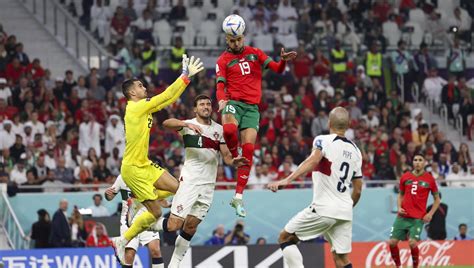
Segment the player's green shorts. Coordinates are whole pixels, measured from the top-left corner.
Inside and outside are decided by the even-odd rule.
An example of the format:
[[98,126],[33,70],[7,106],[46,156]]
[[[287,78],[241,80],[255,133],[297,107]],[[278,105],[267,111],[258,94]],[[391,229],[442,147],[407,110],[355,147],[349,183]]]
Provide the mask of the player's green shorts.
[[257,105],[248,104],[243,102],[233,100],[229,100],[227,104],[221,114],[230,114],[234,115],[234,116],[237,121],[239,126],[239,130],[250,128],[256,129],[258,132],[259,126],[259,122],[260,116]]
[[420,236],[423,228],[424,223],[421,219],[405,218],[397,216],[391,230],[390,238],[394,238],[398,240],[407,240],[407,233],[410,239],[416,240],[420,240]]
[[126,165],[122,165],[121,170],[121,174],[124,181],[133,193],[135,199],[141,202],[148,200],[152,200],[163,199],[173,194],[167,191],[157,190],[154,186],[154,184],[161,176],[166,171],[157,164],[150,162],[150,165],[142,167],[132,166]]

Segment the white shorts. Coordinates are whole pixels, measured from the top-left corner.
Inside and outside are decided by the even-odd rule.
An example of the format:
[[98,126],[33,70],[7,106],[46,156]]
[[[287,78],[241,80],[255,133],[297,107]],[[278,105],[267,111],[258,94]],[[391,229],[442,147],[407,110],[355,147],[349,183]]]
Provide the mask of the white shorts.
[[215,187],[215,183],[207,184],[197,185],[181,182],[177,191],[172,201],[171,213],[184,219],[187,215],[191,215],[196,217],[201,220],[203,220],[207,214],[210,208],[213,198]]
[[332,251],[334,251],[338,254],[345,254],[351,252],[352,233],[352,221],[348,220],[343,220],[326,217],[319,215],[311,206],[301,211],[290,220],[284,228],[287,233],[295,234],[302,241],[313,239],[322,235],[324,235],[325,239],[332,245]]
[[[144,231],[140,233],[129,242],[126,246],[126,248],[130,248],[135,250],[136,252],[140,245],[145,246],[149,243],[154,240],[160,240],[159,232],[145,231]],[[146,208],[142,207],[134,217],[132,221],[132,223],[135,221],[136,217],[146,211]],[[121,225],[120,230],[122,235],[127,231],[129,227],[125,225]]]

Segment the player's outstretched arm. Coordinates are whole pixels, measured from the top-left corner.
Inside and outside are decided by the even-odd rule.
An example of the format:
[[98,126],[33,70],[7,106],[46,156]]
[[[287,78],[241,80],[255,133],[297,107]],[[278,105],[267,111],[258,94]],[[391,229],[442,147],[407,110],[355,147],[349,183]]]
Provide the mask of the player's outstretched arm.
[[169,129],[175,130],[178,131],[186,127],[187,128],[194,130],[197,134],[202,134],[202,129],[197,125],[173,118],[169,118],[171,119],[168,119],[163,122],[163,126]]
[[275,72],[280,73],[281,73],[285,70],[286,62],[289,61],[290,61],[296,58],[297,54],[295,51],[285,52],[284,48],[282,48],[280,52],[280,58],[281,60],[279,62],[271,61],[268,63],[268,68]]
[[190,82],[190,78],[204,69],[203,64],[200,59],[193,56],[189,59],[188,59],[186,54],[184,54],[182,64],[183,67],[181,76],[162,93],[151,98],[150,101],[151,113],[158,111],[170,105],[176,101],[181,95],[184,91]]
[[353,187],[351,197],[353,201],[353,207],[355,207],[361,197],[362,187],[363,181],[362,183],[362,178],[352,179],[352,185]]
[[266,187],[269,189],[274,192],[276,192],[280,187],[284,187],[288,185],[290,182],[299,177],[309,172],[314,169],[314,168],[321,160],[323,156],[322,152],[318,149],[314,149],[309,157],[302,162],[295,171],[291,173],[288,177],[282,180],[275,182],[271,183]]

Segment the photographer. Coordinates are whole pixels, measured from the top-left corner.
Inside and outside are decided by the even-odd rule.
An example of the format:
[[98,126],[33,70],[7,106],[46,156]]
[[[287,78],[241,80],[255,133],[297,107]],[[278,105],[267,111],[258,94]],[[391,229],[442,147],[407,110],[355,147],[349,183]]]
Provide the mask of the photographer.
[[244,232],[244,225],[243,221],[237,221],[237,222],[233,230],[228,232],[228,233],[225,237],[224,241],[226,245],[244,245],[248,243],[250,239],[250,236]]

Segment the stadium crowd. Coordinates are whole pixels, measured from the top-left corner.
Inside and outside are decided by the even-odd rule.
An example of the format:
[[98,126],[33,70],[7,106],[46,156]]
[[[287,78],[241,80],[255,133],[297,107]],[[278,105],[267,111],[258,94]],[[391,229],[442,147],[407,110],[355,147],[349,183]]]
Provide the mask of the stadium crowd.
[[[422,11],[429,26],[432,13],[445,14],[451,11],[438,8],[429,1],[402,0],[398,8],[385,1],[316,1],[311,5],[293,6],[286,0],[249,3],[242,1],[228,9],[245,17],[248,23],[249,41],[258,44],[258,37],[287,27],[289,35],[294,35],[298,57],[282,76],[267,71],[264,76],[259,137],[249,188],[261,189],[267,182],[286,177],[309,154],[313,137],[327,132],[328,113],[334,106],[344,106],[351,112],[352,126],[346,135],[363,149],[363,171],[366,180],[396,180],[409,166],[416,150],[425,152],[431,170],[443,185],[463,186],[459,183],[449,183],[450,179],[466,178],[474,173],[474,167],[467,143],[455,148],[436,124],[427,124],[409,89],[404,92],[405,100],[401,101],[401,91],[395,84],[396,76],[403,77],[406,90],[414,83],[420,86],[423,98],[448,105],[450,116],[461,114],[468,130],[468,119],[473,113],[473,90],[465,66],[466,52],[464,48],[470,41],[472,7],[470,1],[461,1],[467,10],[454,6],[450,7],[460,28],[454,39],[447,33],[451,21],[441,25],[440,39],[452,40],[446,56],[449,65],[442,78],[438,73],[438,64],[430,49],[437,37],[429,44],[422,42],[415,54],[409,51],[413,46],[412,40],[394,42],[385,37],[386,23],[395,22],[398,28],[408,23],[410,14]],[[180,17],[187,23],[192,21],[191,10],[181,1],[174,7],[167,1],[129,1],[122,6],[113,1],[99,9],[102,1],[98,0],[78,14],[92,31],[107,32],[111,25],[111,43],[117,50],[118,67],[105,70],[91,69],[87,75],[79,76],[68,70],[60,77],[51,77],[50,72],[42,67],[39,59],[30,57],[24,52],[22,43],[0,27],[0,120],[3,126],[0,135],[0,182],[9,183],[15,193],[17,185],[64,185],[109,183],[118,175],[125,142],[122,118],[126,103],[119,84],[125,79],[137,76],[146,81],[150,95],[160,93],[166,86],[164,74],[175,77],[172,61],[169,70],[159,71],[154,45],[165,44],[152,29],[166,14],[170,14],[168,24],[178,25]],[[178,178],[185,151],[177,134],[163,129],[160,123],[170,117],[184,119],[193,117],[192,107],[193,97],[203,93],[215,97],[215,78],[211,70],[195,78],[178,103],[156,114],[151,133],[149,158],[159,162]],[[217,181],[230,183],[219,188],[233,188],[233,171],[230,167],[220,166]],[[291,44],[291,37],[279,32],[269,53],[277,61],[281,43]],[[170,53],[182,54],[191,43],[184,33],[180,33]],[[309,174],[290,187],[311,187]],[[111,15],[102,21],[95,15],[106,7]],[[218,30],[221,20],[213,18]],[[319,34],[318,25],[324,25],[324,31]],[[215,112],[212,117],[219,122],[219,115]],[[39,189],[22,189],[22,191],[43,191]],[[388,47],[395,45],[397,49],[390,52]],[[210,13],[224,10],[216,7]],[[317,49],[326,44],[330,49]],[[317,35],[326,41],[314,40]],[[452,1],[440,1],[440,5]],[[112,16],[113,8],[118,11]],[[137,18],[141,12],[144,18]]]

